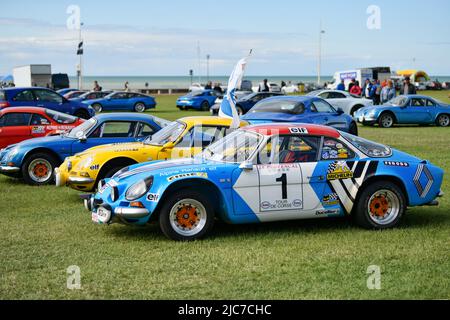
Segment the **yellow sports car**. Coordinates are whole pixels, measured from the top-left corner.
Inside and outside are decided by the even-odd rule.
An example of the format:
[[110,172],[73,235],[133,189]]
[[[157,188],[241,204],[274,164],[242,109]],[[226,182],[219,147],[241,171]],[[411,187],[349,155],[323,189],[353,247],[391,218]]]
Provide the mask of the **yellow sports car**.
[[[220,139],[228,133],[231,119],[206,116],[208,117],[186,117],[173,122],[142,142],[115,144],[104,145],[88,149],[83,152],[67,158],[61,166],[55,169],[56,185],[61,186],[66,185],[80,191],[93,191],[100,180],[112,176],[121,169],[130,165],[148,161],[190,157],[200,152],[210,144]],[[248,125],[246,121],[241,121],[241,127]]]

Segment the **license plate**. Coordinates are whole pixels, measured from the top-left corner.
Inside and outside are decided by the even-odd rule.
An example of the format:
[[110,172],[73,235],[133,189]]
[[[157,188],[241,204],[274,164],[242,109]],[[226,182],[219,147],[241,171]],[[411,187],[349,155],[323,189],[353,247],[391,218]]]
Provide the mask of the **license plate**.
[[92,217],[92,221],[98,224],[99,222],[99,218],[97,213],[96,212],[92,212],[91,219]]

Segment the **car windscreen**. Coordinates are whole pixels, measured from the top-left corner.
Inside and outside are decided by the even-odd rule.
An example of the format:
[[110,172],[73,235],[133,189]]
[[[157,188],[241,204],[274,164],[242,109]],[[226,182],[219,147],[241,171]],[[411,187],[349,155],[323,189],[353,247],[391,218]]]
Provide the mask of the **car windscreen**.
[[77,119],[78,118],[67,114],[48,109],[46,109],[45,112],[47,116],[48,116],[58,123],[63,124],[70,124],[74,123]]
[[154,145],[163,145],[169,142],[175,142],[179,137],[185,129],[186,124],[182,122],[174,121],[156,133],[149,137],[144,141],[145,144]]
[[157,117],[153,116],[153,121],[157,124],[162,128],[166,127],[173,122]]
[[66,136],[72,138],[80,138],[84,136],[87,136],[88,132],[96,125],[97,121],[95,118],[91,118],[80,125],[74,128],[67,133]]
[[343,132],[341,132],[341,136],[359,150],[366,155],[370,157],[388,157],[392,155],[392,149],[384,145],[370,141],[360,137],[356,136]]
[[251,109],[250,113],[269,112],[281,113],[290,114],[301,114],[304,110],[304,105],[298,101],[286,100],[263,100],[257,104]]

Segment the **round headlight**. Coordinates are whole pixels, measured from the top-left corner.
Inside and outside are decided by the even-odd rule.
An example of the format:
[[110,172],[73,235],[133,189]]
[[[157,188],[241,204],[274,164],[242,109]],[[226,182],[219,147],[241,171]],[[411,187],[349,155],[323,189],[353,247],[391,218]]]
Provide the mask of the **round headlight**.
[[151,186],[153,182],[153,177],[151,177],[144,180],[142,180],[132,185],[126,192],[126,196],[125,196],[128,201],[133,201],[143,196],[148,191]]

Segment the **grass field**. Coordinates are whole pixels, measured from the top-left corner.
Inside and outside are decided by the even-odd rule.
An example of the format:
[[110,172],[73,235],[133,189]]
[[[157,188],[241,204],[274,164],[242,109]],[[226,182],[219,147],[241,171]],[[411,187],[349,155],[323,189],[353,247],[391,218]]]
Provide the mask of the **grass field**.
[[[392,299],[450,299],[450,180],[447,174],[443,187],[446,197],[442,198],[440,207],[410,208],[401,228],[380,232],[368,231],[357,228],[347,219],[287,222],[244,226],[217,224],[212,236],[203,241],[188,243],[177,243],[166,239],[155,224],[141,229],[116,225],[104,227],[91,224],[89,213],[83,207],[77,192],[68,188],[26,186],[22,182],[0,177],[0,299],[258,299]],[[360,135],[383,143],[426,159],[450,172],[450,128],[431,127],[405,127],[389,129],[371,128],[360,128]],[[179,112],[174,106],[176,96],[161,96],[157,98],[159,104],[154,114],[169,119],[175,119],[185,115],[200,115],[199,111]],[[81,268],[81,290],[66,289],[67,268],[72,264]],[[381,290],[368,290],[366,269],[371,265],[381,266]],[[448,93],[429,93],[449,103]]]

